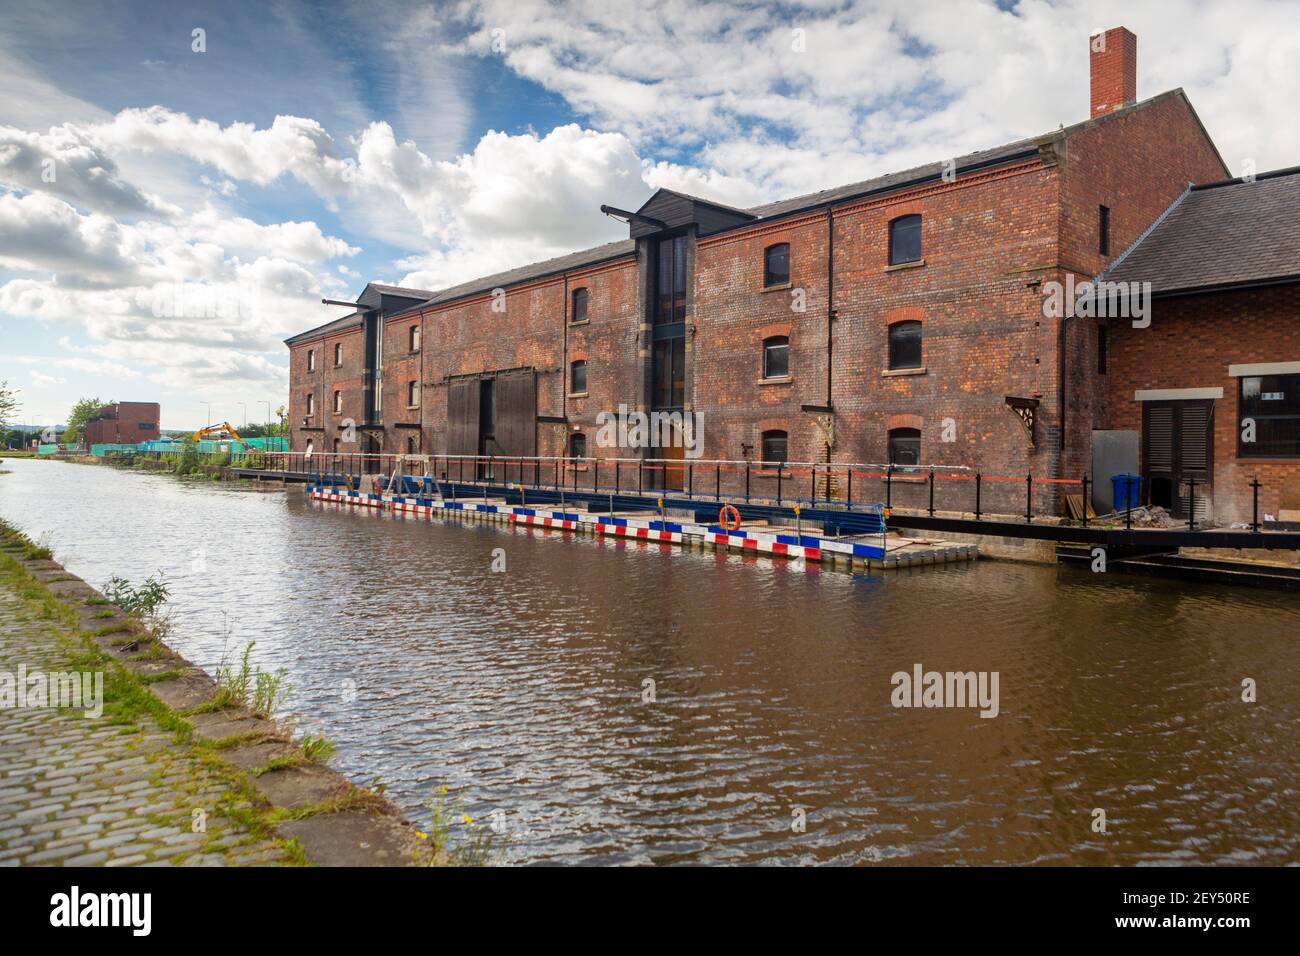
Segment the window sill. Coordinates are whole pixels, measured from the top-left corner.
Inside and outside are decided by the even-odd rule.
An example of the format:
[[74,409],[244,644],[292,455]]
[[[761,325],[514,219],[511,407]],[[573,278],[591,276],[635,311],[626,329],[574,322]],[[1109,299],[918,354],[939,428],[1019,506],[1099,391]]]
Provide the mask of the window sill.
[[773,385],[784,385],[791,384],[793,380],[792,376],[779,376],[759,379],[756,383],[760,386]]
[[589,392],[585,391],[580,392],[572,392],[567,394],[567,398],[572,399],[580,399],[589,397]]
[[923,267],[927,264],[923,258],[914,261],[889,265],[886,266],[884,270],[887,273]]
[[764,293],[783,291],[793,288],[792,282],[788,281],[784,283],[775,285],[765,286],[760,290]]
[[892,369],[884,369],[881,373],[882,377],[899,377],[923,375],[927,374],[927,366],[921,366],[914,368]]
[[420,407],[419,405],[407,405],[406,408],[409,411],[418,411]]
[[[1239,453],[1236,457],[1236,460],[1246,463],[1254,463],[1258,462],[1267,463],[1294,463],[1300,460],[1300,455],[1290,456],[1246,456]],[[1204,479],[1198,478],[1198,482]]]
[[582,326],[589,325],[591,320],[589,319],[583,319],[569,322],[570,327]]

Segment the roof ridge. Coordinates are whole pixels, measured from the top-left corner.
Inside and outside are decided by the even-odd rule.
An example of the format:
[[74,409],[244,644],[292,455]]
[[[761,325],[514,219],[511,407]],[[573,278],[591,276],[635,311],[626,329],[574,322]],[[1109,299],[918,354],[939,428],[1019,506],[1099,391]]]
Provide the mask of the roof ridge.
[[1200,191],[1234,185],[1249,185],[1259,181],[1300,174],[1300,166],[1291,166],[1255,174],[1249,177],[1244,176],[1210,182],[1202,184],[1195,184],[1190,187],[1193,191]]

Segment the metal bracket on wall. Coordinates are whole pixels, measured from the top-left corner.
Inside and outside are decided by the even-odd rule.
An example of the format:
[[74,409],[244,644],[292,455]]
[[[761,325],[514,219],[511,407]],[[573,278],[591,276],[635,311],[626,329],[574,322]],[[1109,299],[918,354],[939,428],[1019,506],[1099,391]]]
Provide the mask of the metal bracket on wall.
[[835,438],[834,429],[835,423],[833,409],[829,406],[822,406],[805,404],[801,406],[801,410],[812,415],[814,422],[822,434],[828,449],[833,449]]
[[1034,439],[1034,428],[1040,403],[1039,399],[1013,396],[1005,396],[1005,403],[1017,417],[1026,433],[1028,448],[1032,450],[1035,446]]

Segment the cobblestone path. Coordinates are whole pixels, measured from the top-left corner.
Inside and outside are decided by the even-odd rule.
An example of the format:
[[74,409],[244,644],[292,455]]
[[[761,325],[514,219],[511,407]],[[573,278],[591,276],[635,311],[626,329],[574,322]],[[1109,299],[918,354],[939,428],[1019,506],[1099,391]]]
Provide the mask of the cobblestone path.
[[[253,865],[286,862],[286,853],[273,842],[256,837],[216,811],[220,800],[228,799],[227,784],[200,762],[191,746],[179,743],[146,715],[133,725],[113,724],[106,718],[85,717],[83,710],[46,707],[0,709],[0,866],[31,865]],[[50,622],[41,620],[17,594],[0,582],[0,670],[16,677],[20,664],[30,673],[72,670],[72,648]],[[194,810],[203,812],[204,832],[194,832]]]

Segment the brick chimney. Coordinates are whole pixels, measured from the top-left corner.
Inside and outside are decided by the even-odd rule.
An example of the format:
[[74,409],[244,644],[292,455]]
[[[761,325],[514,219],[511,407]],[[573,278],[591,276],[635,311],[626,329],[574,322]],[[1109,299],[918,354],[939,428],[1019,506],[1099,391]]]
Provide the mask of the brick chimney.
[[1137,37],[1124,27],[1116,27],[1090,37],[1091,117],[1096,117],[1136,102]]

